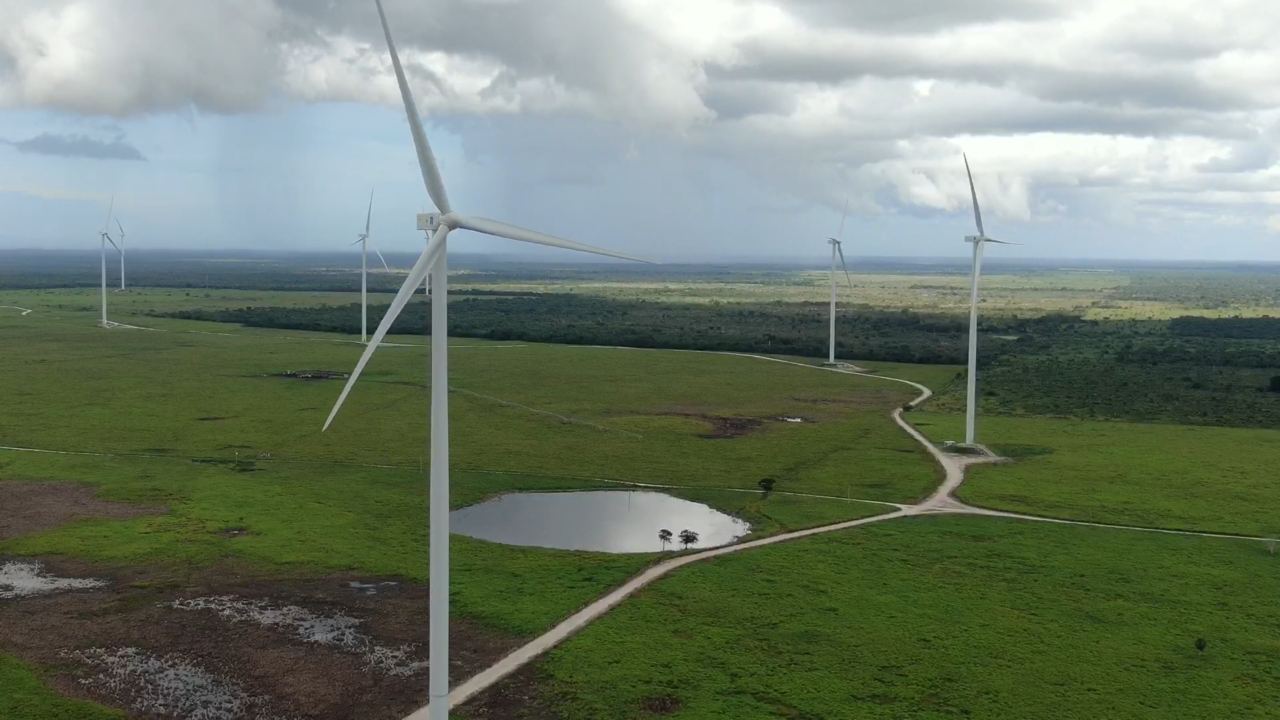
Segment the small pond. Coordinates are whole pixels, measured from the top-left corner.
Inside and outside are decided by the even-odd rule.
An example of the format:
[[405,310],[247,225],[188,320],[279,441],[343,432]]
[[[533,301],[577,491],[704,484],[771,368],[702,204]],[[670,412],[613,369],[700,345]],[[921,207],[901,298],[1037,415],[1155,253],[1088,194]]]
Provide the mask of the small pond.
[[[702,504],[651,491],[585,491],[575,492],[507,494],[451,512],[451,532],[502,544],[615,553],[634,553],[681,549],[680,532],[687,529],[698,533],[698,541],[689,548],[702,549],[726,545],[750,532],[748,523]],[[672,541],[664,546],[659,537],[660,529],[669,529],[673,535]]]

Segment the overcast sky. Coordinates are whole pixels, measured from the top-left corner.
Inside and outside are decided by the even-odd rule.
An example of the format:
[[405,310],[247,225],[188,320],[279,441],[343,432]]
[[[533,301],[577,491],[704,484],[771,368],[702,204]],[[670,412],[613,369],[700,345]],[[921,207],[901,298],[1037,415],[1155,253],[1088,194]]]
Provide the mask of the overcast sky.
[[[991,235],[1026,244],[995,251],[1009,257],[1280,259],[1280,12],[1270,0],[386,0],[386,7],[456,209],[661,259],[821,257],[848,199],[847,252],[858,256],[961,255],[973,226],[961,153],[968,152]],[[0,247],[92,247],[111,194],[134,247],[337,249],[360,229],[370,188],[375,188],[374,238],[386,250],[421,248],[413,214],[428,208],[372,0],[3,0],[0,20]],[[512,252],[512,244],[460,233],[450,246]]]

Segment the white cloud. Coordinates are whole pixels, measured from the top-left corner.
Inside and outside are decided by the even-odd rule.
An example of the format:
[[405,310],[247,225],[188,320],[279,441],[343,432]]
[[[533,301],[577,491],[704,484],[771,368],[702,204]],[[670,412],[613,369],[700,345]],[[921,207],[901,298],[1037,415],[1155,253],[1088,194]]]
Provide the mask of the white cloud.
[[[388,0],[387,8],[423,111],[432,114],[533,114],[592,119],[614,128],[623,150],[635,133],[662,136],[696,154],[731,161],[802,200],[838,207],[850,192],[861,210],[899,213],[959,212],[968,201],[958,153],[968,150],[988,213],[1015,221],[1067,216],[1084,205],[1161,218],[1230,214],[1274,227],[1280,134],[1280,16],[1271,0],[973,0],[697,0]],[[145,114],[194,107],[205,112],[247,112],[283,99],[398,104],[372,3],[299,0],[8,0],[0,9],[0,107],[54,109],[93,115]],[[560,163],[590,162],[566,148]]]

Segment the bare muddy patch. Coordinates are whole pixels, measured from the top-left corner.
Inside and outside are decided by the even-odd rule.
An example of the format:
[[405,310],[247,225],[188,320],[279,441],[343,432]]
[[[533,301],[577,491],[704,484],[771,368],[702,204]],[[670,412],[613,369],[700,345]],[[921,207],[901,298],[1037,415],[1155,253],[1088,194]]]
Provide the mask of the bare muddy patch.
[[153,716],[179,718],[187,720],[287,720],[271,710],[269,698],[249,693],[239,682],[209,672],[189,659],[175,654],[157,655],[132,647],[119,648],[92,648],[63,654],[69,659],[77,661],[93,669],[93,674],[80,680],[81,684],[111,697],[119,704],[138,712]]
[[167,605],[178,610],[211,612],[231,623],[249,623],[283,632],[301,641],[335,648],[358,655],[363,659],[365,669],[399,677],[408,677],[425,670],[428,663],[416,657],[417,646],[413,644],[402,644],[395,646],[381,645],[360,629],[365,621],[340,612],[324,614],[294,605],[281,604],[261,599],[250,599],[226,595],[173,601]]
[[15,599],[70,591],[101,588],[106,585],[105,581],[92,578],[79,578],[59,577],[48,573],[40,562],[32,561],[7,561],[0,564],[0,599]]
[[707,431],[697,435],[705,439],[729,439],[744,436],[758,430],[764,426],[765,420],[761,418],[717,415],[704,413],[672,412],[667,416],[689,418],[701,421],[708,426]]
[[326,380],[339,380],[348,378],[348,373],[342,371],[326,370],[289,370],[274,374],[274,377],[303,380],[311,381]]
[[[249,709],[235,718],[306,718],[310,720],[398,720],[426,703],[426,668],[423,658],[427,644],[427,587],[397,579],[346,574],[321,577],[271,577],[232,562],[195,570],[171,567],[99,567],[64,558],[40,559],[54,577],[105,578],[110,584],[93,591],[41,595],[0,603],[0,651],[39,667],[57,691],[125,709],[133,717],[160,719],[223,716],[138,710],[133,704],[137,698],[153,697],[175,677]],[[451,626],[451,678],[456,684],[513,650],[519,640],[456,618]],[[244,705],[245,698],[261,701]]]
[[58,527],[73,521],[91,518],[105,518],[124,519],[146,515],[163,513],[165,509],[116,502],[99,499],[92,488],[71,483],[47,482],[0,481],[0,540],[12,538]]

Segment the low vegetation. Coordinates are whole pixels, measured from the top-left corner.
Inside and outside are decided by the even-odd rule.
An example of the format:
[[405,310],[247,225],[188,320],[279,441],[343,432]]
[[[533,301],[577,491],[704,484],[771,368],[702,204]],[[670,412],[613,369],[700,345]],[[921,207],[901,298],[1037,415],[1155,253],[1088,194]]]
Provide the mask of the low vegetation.
[[124,713],[87,702],[63,697],[45,683],[42,677],[35,671],[12,657],[0,653],[0,717],[25,720],[124,720]]
[[[985,507],[1080,520],[1199,531],[1280,537],[1280,484],[1274,469],[1280,464],[1280,430],[1081,421],[1043,418],[985,417],[980,422],[981,438],[999,454],[1015,459],[1013,463],[973,468],[959,494],[964,501]],[[911,419],[929,436],[938,441],[962,437],[962,417],[956,415],[917,413]]]
[[1267,629],[1280,624],[1278,559],[1253,542],[1179,537],[979,518],[924,518],[896,521],[774,546],[681,569],[634,597],[550,654],[534,669],[462,708],[463,717],[495,717],[484,712],[518,697],[516,719],[654,718],[668,715],[688,719],[789,717],[830,719],[975,717],[987,720],[1190,717],[1259,720],[1273,717],[1275,688],[1280,687],[1280,642]]

